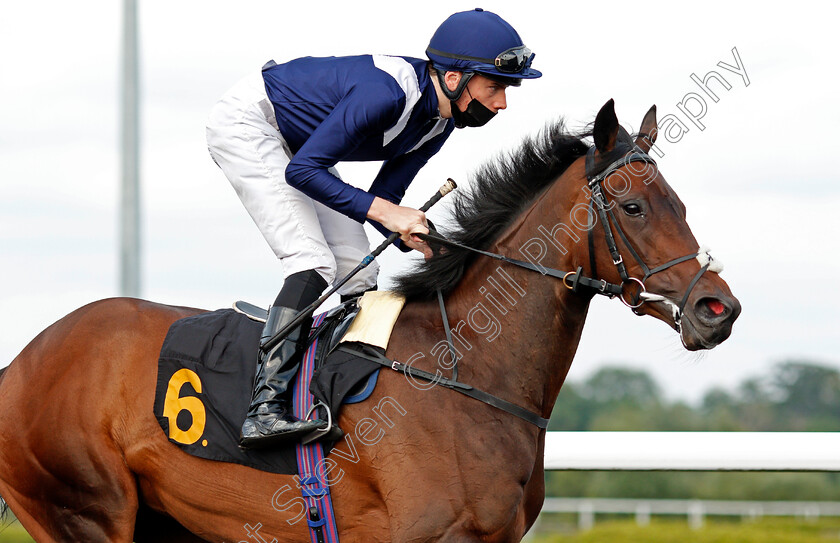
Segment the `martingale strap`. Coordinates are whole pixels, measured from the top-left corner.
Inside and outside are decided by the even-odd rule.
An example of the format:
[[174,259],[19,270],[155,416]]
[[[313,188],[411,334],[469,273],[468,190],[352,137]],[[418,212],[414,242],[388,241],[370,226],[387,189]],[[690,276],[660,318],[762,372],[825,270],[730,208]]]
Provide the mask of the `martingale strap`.
[[458,365],[457,367],[458,360],[452,339],[451,331],[449,326],[448,317],[445,307],[445,303],[441,289],[437,289],[437,294],[444,327],[444,329],[448,344],[453,367],[452,376],[452,381],[457,381],[458,377]]
[[[338,543],[339,541],[329,487],[328,475],[325,467],[323,447],[319,441],[308,444],[297,443],[296,450],[301,492],[306,505],[306,516],[312,543]],[[315,355],[318,341],[317,337],[304,355],[293,391],[293,408],[295,416],[305,420],[314,401],[314,397],[308,389],[315,367]],[[323,313],[314,318],[313,327],[319,326],[327,314]]]
[[341,344],[337,349],[371,361],[391,369],[416,378],[422,379],[453,390],[516,416],[543,429],[547,428],[549,420],[529,410],[466,384],[446,378],[439,374],[434,374],[414,368],[398,361],[389,359],[378,351],[363,344]]

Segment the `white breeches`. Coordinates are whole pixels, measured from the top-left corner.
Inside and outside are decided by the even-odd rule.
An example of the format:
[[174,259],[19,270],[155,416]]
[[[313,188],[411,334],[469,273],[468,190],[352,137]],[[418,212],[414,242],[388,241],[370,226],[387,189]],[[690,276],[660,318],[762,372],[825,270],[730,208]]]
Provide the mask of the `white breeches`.
[[[226,175],[253,220],[283,266],[284,278],[301,271],[314,269],[331,285],[354,269],[371,250],[363,225],[310,198],[285,182],[285,170],[293,155],[278,129],[273,108],[266,94],[261,73],[257,72],[243,79],[224,95],[211,111],[206,130],[208,148],[213,159]],[[350,294],[362,291],[376,284],[379,267],[375,260],[338,290],[340,294]],[[339,177],[332,168],[330,172]]]

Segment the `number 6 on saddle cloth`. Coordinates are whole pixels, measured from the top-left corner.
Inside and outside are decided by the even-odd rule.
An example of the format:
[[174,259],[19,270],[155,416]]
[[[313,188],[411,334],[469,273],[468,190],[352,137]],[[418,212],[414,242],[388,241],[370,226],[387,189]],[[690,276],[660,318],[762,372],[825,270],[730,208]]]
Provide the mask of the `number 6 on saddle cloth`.
[[[179,320],[170,327],[160,352],[154,408],[156,418],[170,441],[189,454],[211,460],[231,462],[274,473],[298,474],[294,446],[271,449],[246,450],[238,446],[239,429],[248,409],[255,369],[252,359],[259,341],[265,310],[238,301],[234,309],[224,309]],[[383,350],[404,300],[388,291],[369,292],[361,299],[352,300],[316,317],[311,338],[313,344],[304,356],[315,363],[316,373],[306,388],[314,399],[306,407],[318,402],[330,411],[323,416],[337,422],[341,404],[364,401],[375,387],[380,365],[347,352],[334,350],[339,341],[363,341]],[[334,430],[324,440],[325,454],[342,434]],[[368,314],[376,315],[376,326],[371,326],[372,319],[361,317],[351,331],[362,306],[369,308]]]

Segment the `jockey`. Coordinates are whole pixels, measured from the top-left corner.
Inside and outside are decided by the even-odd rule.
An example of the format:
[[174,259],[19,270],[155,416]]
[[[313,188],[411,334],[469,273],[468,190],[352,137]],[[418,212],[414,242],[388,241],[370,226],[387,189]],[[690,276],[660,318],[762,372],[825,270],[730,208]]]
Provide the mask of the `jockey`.
[[[422,211],[398,205],[408,186],[430,158],[439,151],[455,127],[482,126],[506,105],[506,88],[542,75],[530,67],[533,56],[512,26],[494,13],[478,9],[452,15],[435,32],[426,51],[429,61],[406,57],[374,55],[320,58],[305,57],[279,64],[272,61],[231,88],[212,109],[207,126],[207,141],[211,156],[223,171],[283,267],[285,281],[269,312],[262,336],[252,400],[240,437],[240,446],[251,448],[264,446],[326,428],[324,420],[301,421],[293,416],[285,394],[298,368],[312,319],[304,322],[268,353],[261,347],[334,282],[350,272],[371,251],[363,226],[365,219],[383,234],[400,233],[397,245],[402,251],[419,250],[428,259],[432,250],[414,234],[428,232],[428,224]],[[379,161],[385,162],[367,192],[344,183],[334,168],[338,161]],[[374,261],[339,289],[342,301],[376,288],[378,267]]]

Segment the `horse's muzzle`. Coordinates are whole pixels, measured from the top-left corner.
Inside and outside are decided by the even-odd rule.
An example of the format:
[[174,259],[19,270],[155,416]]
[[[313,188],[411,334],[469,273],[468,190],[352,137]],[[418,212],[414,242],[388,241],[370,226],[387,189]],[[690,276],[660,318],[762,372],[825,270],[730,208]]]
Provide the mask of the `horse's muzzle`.
[[687,313],[683,321],[682,340],[685,347],[689,350],[711,349],[724,341],[730,336],[733,324],[740,314],[741,310],[740,302],[735,297],[718,295],[719,296],[700,296]]

